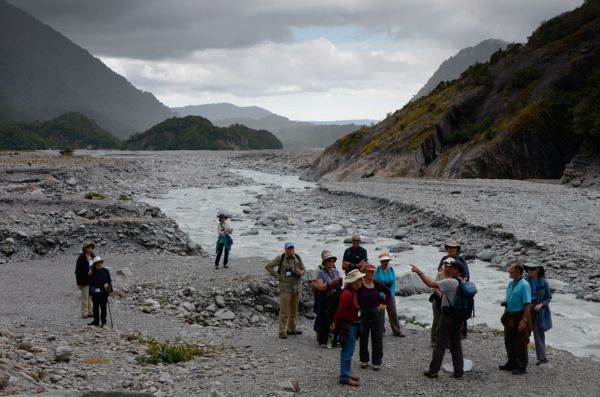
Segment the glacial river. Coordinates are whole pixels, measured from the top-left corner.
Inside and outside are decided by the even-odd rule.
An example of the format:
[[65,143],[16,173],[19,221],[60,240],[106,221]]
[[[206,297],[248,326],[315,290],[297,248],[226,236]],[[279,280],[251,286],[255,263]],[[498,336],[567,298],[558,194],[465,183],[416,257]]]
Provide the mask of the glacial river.
[[[186,231],[192,239],[210,253],[214,253],[216,239],[217,211],[224,210],[234,217],[242,219],[242,203],[257,201],[255,193],[262,194],[274,191],[268,186],[281,186],[284,190],[303,191],[307,188],[315,188],[316,184],[299,180],[298,177],[272,175],[248,170],[236,170],[237,175],[256,180],[256,186],[239,186],[213,189],[191,188],[173,190],[159,198],[142,200],[157,207],[178,222],[182,230]],[[576,300],[574,294],[554,294],[550,305],[554,327],[546,335],[547,345],[566,350],[577,356],[600,356],[600,304]],[[486,262],[474,260],[468,263],[472,279],[477,285],[479,292],[476,297],[476,318],[469,320],[469,325],[484,323],[493,328],[502,328],[499,319],[503,311],[500,305],[509,279],[507,272],[501,272],[487,266]],[[283,252],[283,242],[275,235],[261,229],[257,236],[240,236],[240,232],[254,227],[254,220],[245,219],[238,221],[228,220],[233,229],[234,245],[230,254],[230,265],[243,267],[244,257],[264,257],[270,259]],[[336,242],[327,243],[314,241],[323,235],[307,234],[307,230],[288,230],[284,241],[293,241],[308,268],[313,270],[320,261],[320,252],[327,248],[340,258],[349,245],[343,243],[343,238],[330,235],[329,239]],[[409,263],[418,266],[432,279],[435,275],[438,263],[443,254],[438,247],[424,246],[413,246],[414,250],[393,255],[392,264],[398,276],[410,272]],[[399,313],[409,318],[415,316],[417,321],[431,323],[431,305],[426,294],[396,298]],[[376,263],[376,254],[396,244],[397,240],[364,235],[372,240],[373,244],[363,244],[369,253],[371,263]],[[375,251],[376,246],[382,250]]]

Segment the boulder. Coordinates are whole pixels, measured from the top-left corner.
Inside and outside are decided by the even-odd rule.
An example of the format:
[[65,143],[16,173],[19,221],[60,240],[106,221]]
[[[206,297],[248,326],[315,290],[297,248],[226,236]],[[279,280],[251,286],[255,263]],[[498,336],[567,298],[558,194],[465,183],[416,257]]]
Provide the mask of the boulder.
[[118,275],[122,275],[128,277],[134,276],[130,269],[125,268],[121,268],[123,269],[119,269],[117,272]]
[[219,295],[218,294],[215,298],[215,303],[216,303],[218,307],[222,308],[226,306],[225,302],[223,297]]
[[258,235],[259,234],[259,230],[257,229],[250,229],[250,230],[240,233],[240,236],[254,235]]
[[6,239],[5,242],[9,243],[10,244],[15,244],[15,240],[12,238],[10,237]]
[[552,279],[548,278],[547,280],[551,291],[553,294],[556,290],[561,291],[568,287],[568,283],[556,279]]
[[406,251],[411,250],[413,250],[413,247],[407,242],[402,241],[397,244],[389,248],[389,251],[392,253],[397,253]]
[[410,231],[407,229],[398,229],[393,233],[393,237],[396,239],[401,239],[407,235]]
[[279,301],[276,299],[268,296],[268,295],[263,294],[261,295],[260,296],[261,300],[267,304],[269,304],[276,309],[279,310],[280,306],[279,305]]
[[395,295],[400,296],[410,296],[425,293],[430,293],[433,291],[430,287],[429,289],[416,274],[411,272],[402,276],[397,278]]
[[72,355],[73,351],[71,347],[69,346],[60,346],[55,349],[55,360],[58,361],[66,361],[70,360],[70,356]]
[[215,313],[214,316],[217,318],[224,320],[231,320],[235,319],[236,315],[234,313],[227,309],[221,309]]
[[486,251],[482,253],[477,255],[478,258],[483,261],[491,261],[496,255],[496,253],[492,251]]

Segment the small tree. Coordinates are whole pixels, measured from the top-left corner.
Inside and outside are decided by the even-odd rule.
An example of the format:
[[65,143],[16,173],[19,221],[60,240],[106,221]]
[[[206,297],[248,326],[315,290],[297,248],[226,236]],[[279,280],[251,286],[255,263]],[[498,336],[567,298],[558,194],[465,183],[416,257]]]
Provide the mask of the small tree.
[[68,146],[63,149],[59,151],[60,155],[67,156],[72,156],[74,149],[69,146]]

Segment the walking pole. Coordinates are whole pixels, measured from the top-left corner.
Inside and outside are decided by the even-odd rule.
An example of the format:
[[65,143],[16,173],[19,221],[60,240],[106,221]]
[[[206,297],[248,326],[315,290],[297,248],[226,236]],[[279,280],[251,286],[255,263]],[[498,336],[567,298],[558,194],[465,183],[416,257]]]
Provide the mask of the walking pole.
[[107,303],[109,314],[109,315],[111,322],[111,328],[113,328],[114,329],[112,317],[111,310],[110,311],[109,297],[107,297]]

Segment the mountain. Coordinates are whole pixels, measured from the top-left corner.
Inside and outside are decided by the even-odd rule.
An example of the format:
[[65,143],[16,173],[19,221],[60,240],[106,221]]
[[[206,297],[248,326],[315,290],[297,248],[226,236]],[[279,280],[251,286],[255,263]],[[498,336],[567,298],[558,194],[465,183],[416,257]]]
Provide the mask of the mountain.
[[358,125],[368,125],[373,124],[378,122],[380,120],[368,119],[355,119],[351,120],[346,120],[324,121],[306,121],[308,122],[317,125],[347,125],[351,124]]
[[194,105],[182,107],[175,107],[170,109],[173,111],[179,113],[181,117],[183,117],[191,115],[204,117],[212,121],[218,119],[239,118],[259,119],[274,114],[267,110],[256,106],[241,107],[228,103],[215,103],[217,104]]
[[226,128],[216,127],[208,119],[198,116],[187,116],[183,118],[174,117],[156,125],[144,132],[133,135],[125,143],[125,147],[129,150],[237,150],[260,149],[282,149],[282,144],[273,134],[264,130],[257,131],[242,125],[236,124]]
[[512,44],[493,54],[488,62],[471,66],[456,80],[439,84],[433,92],[407,104],[373,127],[365,127],[340,139],[326,149],[302,177],[309,180],[349,180],[355,178],[376,176],[411,177],[545,179],[561,177],[566,166],[575,156],[600,155],[600,28],[600,0],[586,0],[582,6],[544,22],[530,36],[526,45]]
[[488,61],[493,53],[500,49],[504,50],[509,43],[503,41],[498,39],[486,39],[475,46],[463,49],[453,56],[443,62],[437,70],[427,82],[412,99],[412,101],[428,94],[435,89],[438,84],[443,81],[451,81],[460,77],[460,74],[470,66],[478,62],[481,63]]
[[0,0],[0,120],[3,124],[20,121],[48,120],[66,112],[78,112],[92,118],[103,128],[122,138],[143,130],[174,115],[169,108],[160,103],[151,93],[138,90],[123,77],[115,73],[99,60],[50,27],[42,23],[30,15],[4,1]]
[[104,130],[93,120],[79,113],[72,112],[63,114],[56,118],[45,122],[21,122],[0,126],[0,150],[28,150],[61,149],[68,146],[74,148],[105,149],[117,149],[121,148],[121,143],[115,136]]

